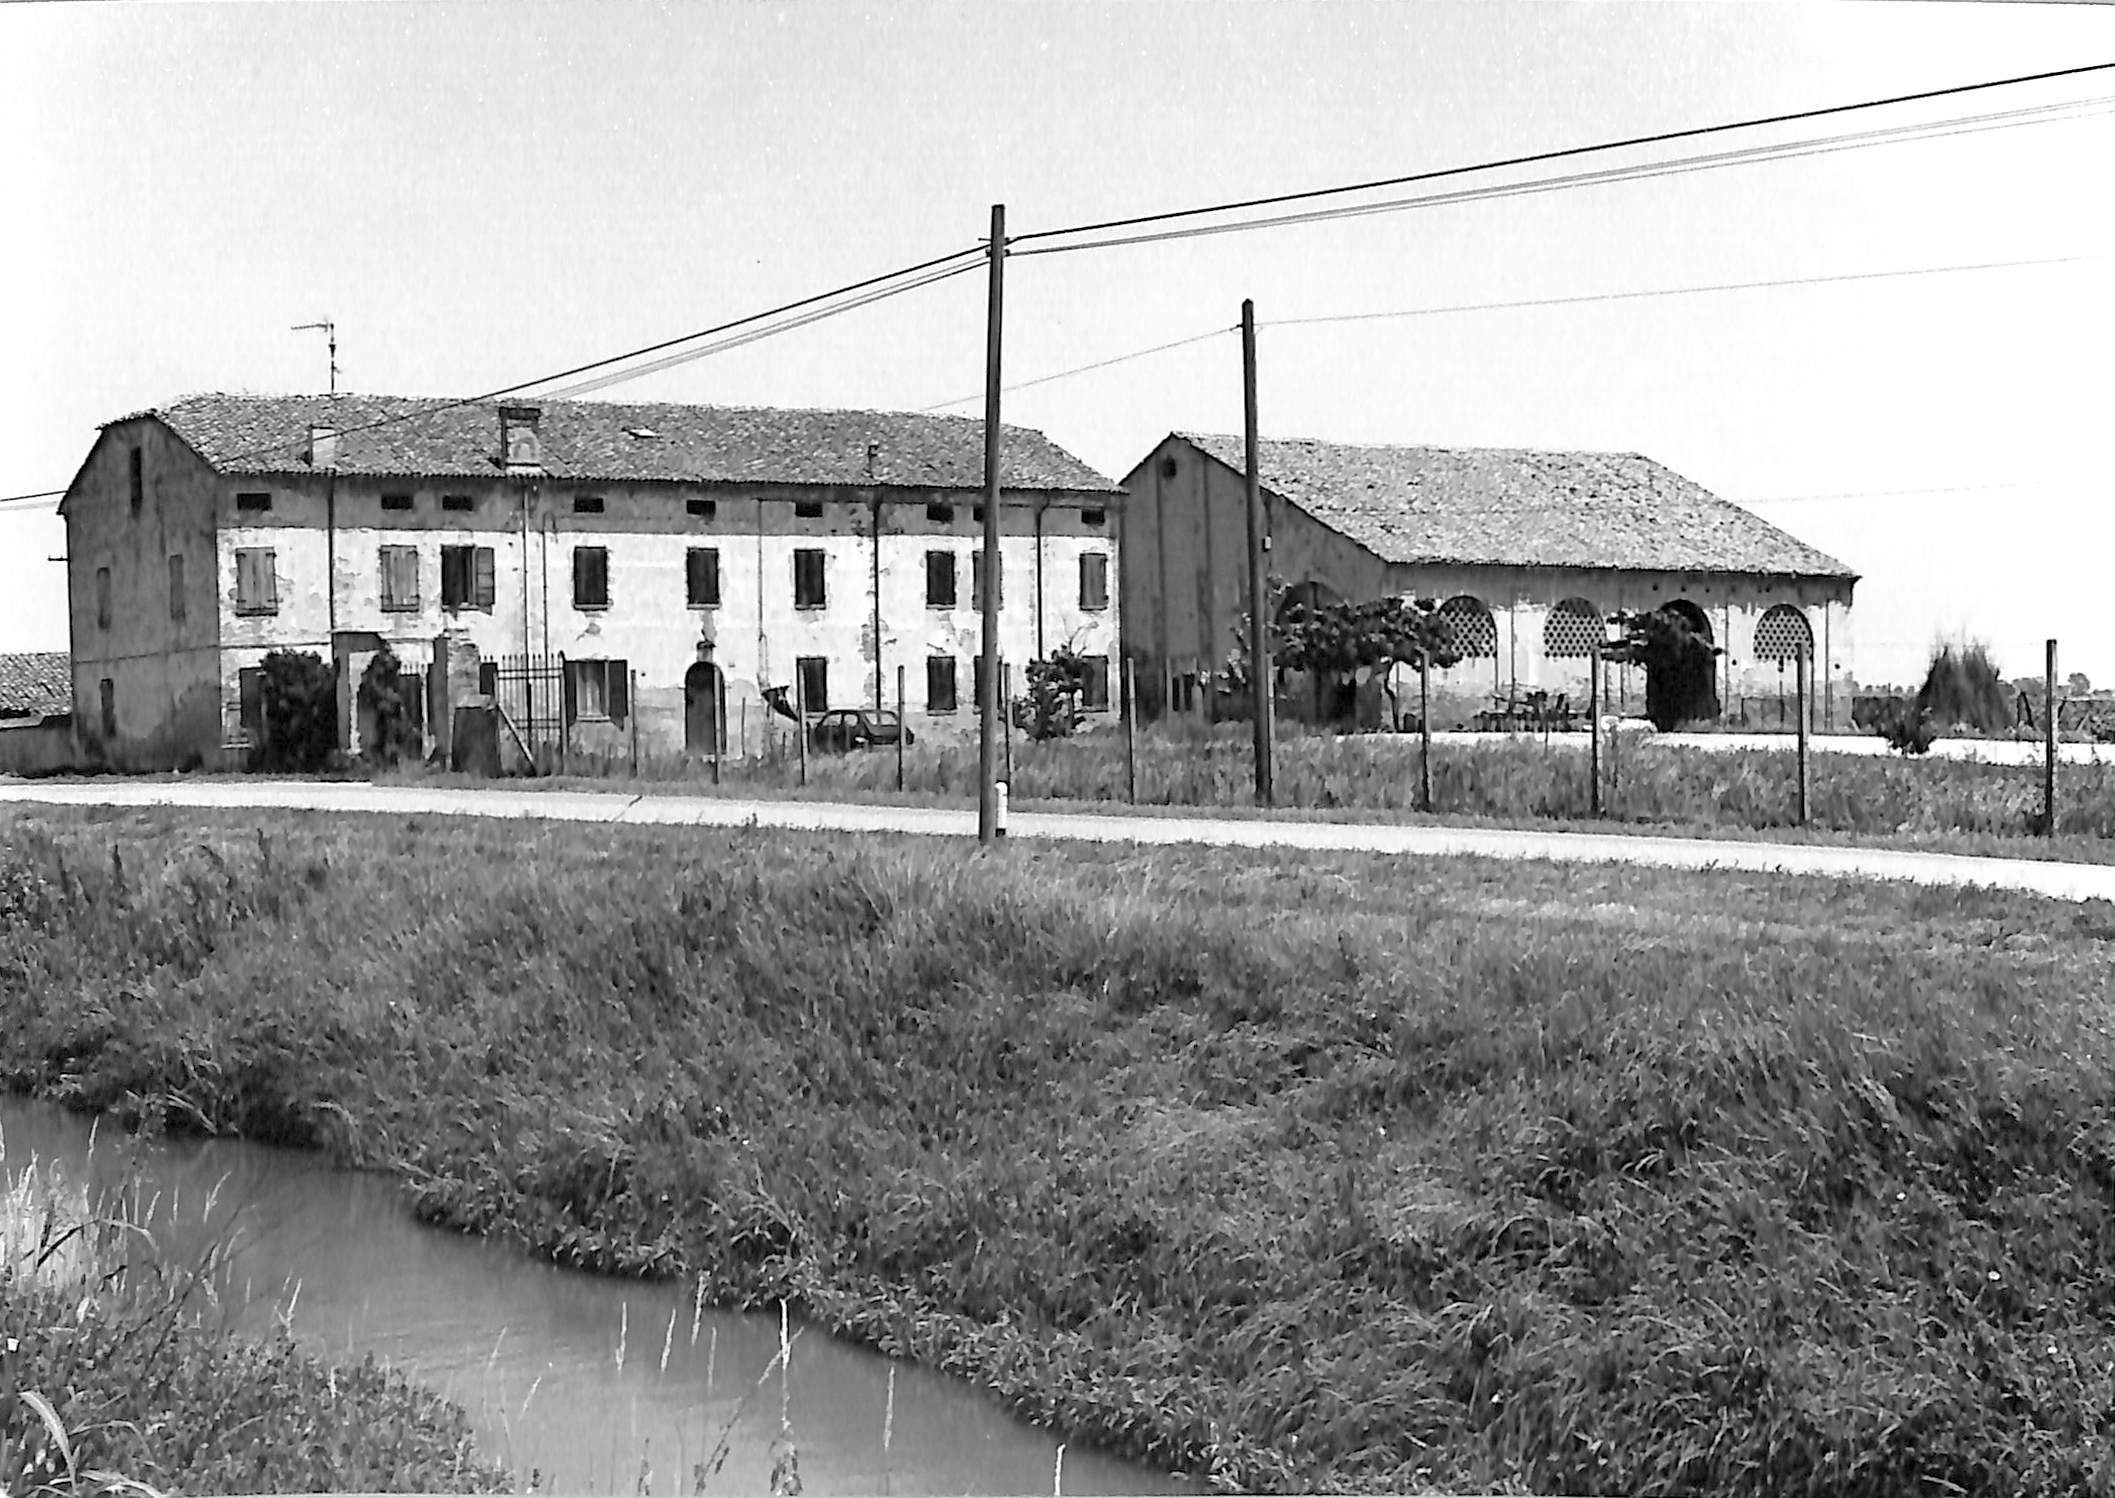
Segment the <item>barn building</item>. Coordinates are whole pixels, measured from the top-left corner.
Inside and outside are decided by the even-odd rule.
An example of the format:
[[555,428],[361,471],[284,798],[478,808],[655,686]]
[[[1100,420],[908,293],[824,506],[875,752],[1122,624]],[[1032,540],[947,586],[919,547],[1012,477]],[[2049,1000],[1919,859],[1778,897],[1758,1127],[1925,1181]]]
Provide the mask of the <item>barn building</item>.
[[[336,666],[340,744],[360,747],[354,685],[382,646],[427,681],[420,708],[427,747],[445,749],[453,705],[497,704],[511,745],[526,755],[652,753],[757,752],[775,720],[764,694],[782,690],[816,710],[897,702],[899,668],[908,715],[921,734],[974,717],[984,468],[983,422],[939,415],[550,401],[538,405],[387,397],[198,395],[106,424],[66,493],[74,717],[86,757],[129,770],[236,761],[261,732],[261,663],[275,649],[311,652]],[[1002,439],[1001,655],[1016,667],[1066,644],[1088,660],[1090,708],[1107,709],[1107,663],[1117,648],[1116,486],[1037,432],[1008,427]]]
[[[1436,727],[1472,726],[1537,691],[1582,711],[1588,695],[1590,649],[1612,612],[1672,608],[1719,648],[1720,694],[1730,718],[1760,727],[1786,722],[1798,652],[1813,651],[1816,727],[1847,722],[1852,670],[1850,608],[1856,574],[1848,567],[1649,458],[1637,454],[1349,445],[1307,440],[1261,441],[1258,466],[1270,541],[1268,572],[1294,598],[1320,603],[1406,596],[1440,601],[1464,660],[1432,677]],[[1161,442],[1125,479],[1124,649],[1135,671],[1141,715],[1210,714],[1225,701],[1223,669],[1248,606],[1244,441],[1238,436],[1174,433]],[[1618,667],[1606,685],[1612,705],[1642,707],[1643,671]],[[1308,704],[1294,692],[1283,709],[1298,715]]]

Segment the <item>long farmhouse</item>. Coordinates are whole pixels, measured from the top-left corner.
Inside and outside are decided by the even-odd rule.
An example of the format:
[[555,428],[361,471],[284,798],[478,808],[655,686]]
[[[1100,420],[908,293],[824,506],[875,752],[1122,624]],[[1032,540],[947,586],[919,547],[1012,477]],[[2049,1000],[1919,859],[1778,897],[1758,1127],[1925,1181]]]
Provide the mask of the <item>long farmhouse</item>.
[[[1271,575],[1304,601],[1361,601],[1399,594],[1441,601],[1463,662],[1433,676],[1435,722],[1468,725],[1495,702],[1532,690],[1587,703],[1590,650],[1610,612],[1673,609],[1722,650],[1720,695],[1733,711],[1770,724],[1803,648],[1816,664],[1816,725],[1846,718],[1851,668],[1850,606],[1856,575],[1850,568],[1645,456],[1613,453],[1347,445],[1303,439],[1260,442],[1258,472],[1267,507]],[[1247,606],[1244,442],[1236,435],[1170,434],[1126,477],[1124,596],[1127,638],[1143,714],[1211,712],[1215,682]],[[1608,686],[1611,704],[1641,705],[1643,682],[1622,669]]]
[[[618,753],[636,737],[649,752],[756,750],[781,691],[808,706],[896,705],[899,667],[910,718],[923,731],[970,718],[976,698],[984,427],[974,419],[903,413],[565,402],[519,405],[429,398],[212,395],[187,398],[106,424],[66,494],[75,726],[88,756],[127,770],[229,762],[261,728],[260,664],[271,650],[308,650],[337,665],[341,742],[358,747],[353,684],[383,645],[427,680],[429,743],[445,748],[450,703],[496,702],[523,748]],[[1108,659],[1118,651],[1117,486],[1033,430],[1006,428],[1003,444],[1000,652],[1015,666],[1066,645],[1088,660],[1089,709],[1108,707]]]

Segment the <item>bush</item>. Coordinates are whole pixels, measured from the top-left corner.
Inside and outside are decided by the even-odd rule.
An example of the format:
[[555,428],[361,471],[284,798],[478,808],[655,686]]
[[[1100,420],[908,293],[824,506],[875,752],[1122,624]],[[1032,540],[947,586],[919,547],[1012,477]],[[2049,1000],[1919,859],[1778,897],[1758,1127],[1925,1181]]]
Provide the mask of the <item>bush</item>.
[[2015,722],[2015,703],[1985,645],[1969,640],[1959,646],[1941,645],[1932,657],[1925,681],[1916,696],[1916,710],[1942,729],[1966,728],[1985,733],[2006,733]]
[[315,654],[285,650],[268,653],[263,663],[264,742],[253,751],[253,767],[274,772],[315,773],[325,769],[338,743],[336,670]]
[[367,728],[362,752],[371,763],[392,767],[405,757],[418,758],[422,745],[412,694],[423,692],[423,684],[417,676],[406,677],[394,652],[385,644],[369,659],[358,688],[357,701]]

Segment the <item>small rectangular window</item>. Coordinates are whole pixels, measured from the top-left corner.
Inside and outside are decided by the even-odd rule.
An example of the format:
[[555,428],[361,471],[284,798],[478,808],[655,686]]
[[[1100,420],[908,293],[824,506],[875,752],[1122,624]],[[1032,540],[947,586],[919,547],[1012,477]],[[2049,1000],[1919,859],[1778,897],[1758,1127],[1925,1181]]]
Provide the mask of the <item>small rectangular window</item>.
[[[981,548],[973,554],[972,591],[971,608],[979,610],[983,609],[984,553]],[[996,605],[1003,610],[1005,600],[1004,587],[1003,551],[997,557],[998,583]]]
[[693,517],[708,520],[717,519],[717,502],[712,499],[694,499],[686,501],[686,512]]
[[1095,527],[1100,527],[1106,525],[1107,515],[1106,509],[1101,507],[1082,508],[1081,519],[1083,525]]
[[984,704],[986,675],[983,657],[980,649],[972,658],[973,669],[972,674],[973,703],[972,709],[981,713]]
[[719,553],[717,548],[695,547],[686,551],[686,594],[688,606],[694,608],[716,608],[721,603]]
[[953,656],[932,656],[926,661],[927,711],[933,713],[952,713],[958,709],[957,662]]
[[796,518],[807,519],[817,519],[822,518],[824,511],[823,501],[818,500],[795,501],[794,510]]
[[278,612],[278,601],[275,551],[270,548],[238,548],[235,553],[236,573],[235,612],[240,615],[272,614]]
[[105,677],[100,679],[98,689],[101,735],[106,740],[114,738],[116,734],[115,688],[113,678]]
[[609,606],[608,550],[600,546],[575,546],[572,555],[573,600],[576,609],[601,609]]
[[802,700],[801,705],[806,713],[812,714],[828,709],[828,662],[826,657],[800,657],[796,663]]
[[472,496],[459,494],[441,496],[441,506],[444,512],[472,512],[475,508],[475,501]]
[[486,697],[496,697],[498,688],[498,669],[496,661],[480,661],[478,672],[478,695]]
[[1085,552],[1080,555],[1080,607],[1084,610],[1105,610],[1109,603],[1108,580],[1108,555],[1100,552]]
[[1084,672],[1081,708],[1087,711],[1106,711],[1109,707],[1109,658],[1103,655],[1079,657]]
[[407,512],[413,509],[413,496],[409,493],[383,493],[381,497],[381,507],[384,511]]
[[142,510],[144,493],[143,449],[136,445],[130,448],[129,461],[129,486],[130,508],[135,516]]
[[957,606],[956,554],[951,551],[933,550],[926,554],[926,602],[929,607],[951,609]]
[[98,628],[106,630],[112,626],[112,592],[111,569],[106,566],[97,569],[95,579],[97,622]]
[[930,523],[942,525],[953,525],[955,518],[955,506],[950,503],[935,503],[926,505],[926,516]]
[[602,514],[605,508],[604,500],[601,496],[591,495],[576,495],[573,500],[572,509],[574,514]]
[[825,561],[825,552],[819,548],[799,548],[794,551],[794,606],[798,609],[820,609],[826,607],[827,599]]
[[418,550],[415,546],[385,545],[379,548],[380,582],[380,607],[386,611],[404,612],[417,610],[420,605]]
[[982,525],[985,515],[985,506],[980,503],[972,506],[971,515],[972,523]]
[[245,492],[235,495],[236,509],[240,512],[266,512],[272,510],[272,495],[268,492]]
[[184,557],[180,554],[170,554],[167,559],[169,603],[169,616],[172,622],[183,622],[187,616],[187,603],[184,586],[185,578]]

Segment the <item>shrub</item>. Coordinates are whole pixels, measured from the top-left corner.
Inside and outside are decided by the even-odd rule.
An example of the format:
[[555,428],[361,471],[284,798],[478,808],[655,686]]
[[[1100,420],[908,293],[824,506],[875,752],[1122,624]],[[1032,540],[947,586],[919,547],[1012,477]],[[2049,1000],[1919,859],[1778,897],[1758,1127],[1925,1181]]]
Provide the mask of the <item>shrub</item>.
[[1987,733],[2007,733],[2015,722],[2015,705],[1986,646],[1976,641],[1967,641],[1958,646],[1941,644],[1932,657],[1926,678],[1916,697],[1916,710],[1942,728],[1964,728]]
[[337,744],[336,672],[316,654],[284,650],[268,653],[263,662],[263,691],[264,741],[253,753],[255,768],[278,772],[315,773],[325,768]]
[[411,694],[424,691],[418,676],[405,677],[395,654],[385,643],[368,661],[357,692],[358,706],[368,727],[363,752],[372,763],[391,767],[407,756],[417,758],[422,746]]

